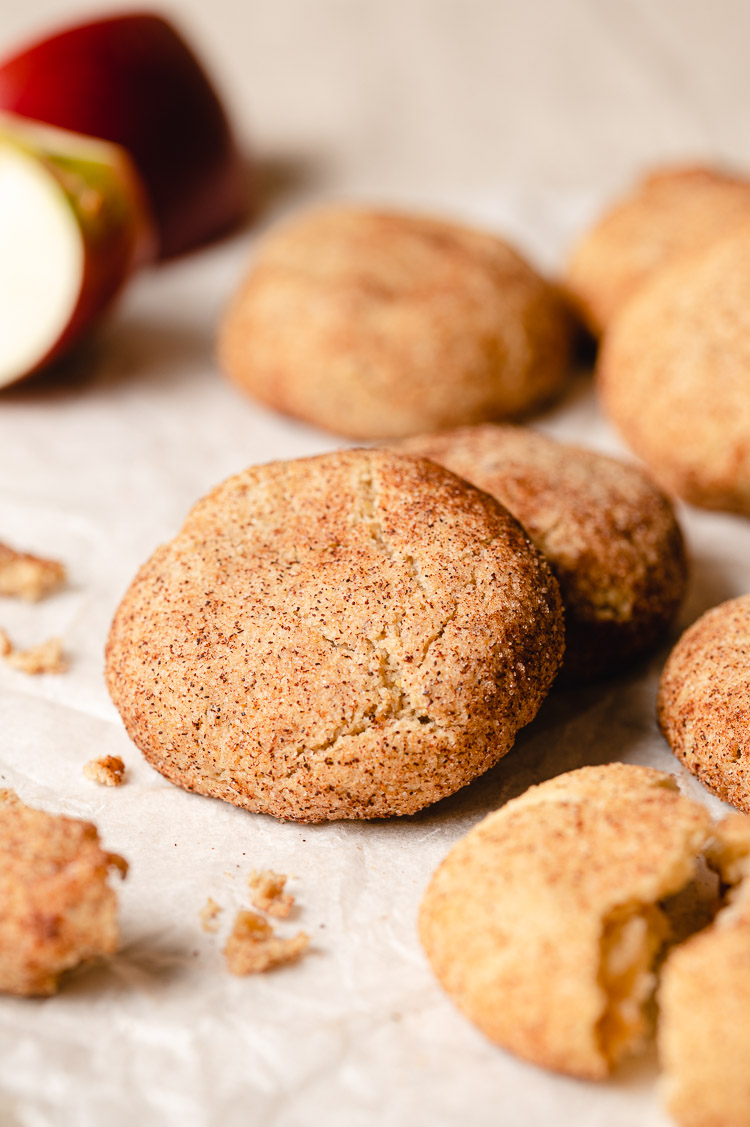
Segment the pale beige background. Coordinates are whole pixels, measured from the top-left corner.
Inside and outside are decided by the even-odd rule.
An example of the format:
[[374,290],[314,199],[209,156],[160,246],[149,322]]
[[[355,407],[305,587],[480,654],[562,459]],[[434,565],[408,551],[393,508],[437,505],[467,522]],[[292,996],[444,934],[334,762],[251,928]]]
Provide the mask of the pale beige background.
[[[190,505],[216,482],[254,462],[332,450],[338,439],[264,410],[221,379],[214,360],[215,325],[255,246],[253,229],[137,279],[87,348],[71,360],[63,377],[7,390],[0,397],[0,535],[10,542],[64,559],[71,575],[67,590],[34,608],[2,602],[0,623],[21,646],[60,633],[72,660],[66,676],[31,679],[0,664],[0,781],[32,804],[95,820],[106,843],[133,863],[121,895],[122,947],[115,958],[71,976],[59,996],[42,1002],[0,997],[0,1126],[9,1127],[452,1127],[670,1127],[656,1100],[654,1054],[630,1063],[607,1085],[588,1085],[533,1069],[495,1048],[455,1011],[433,980],[416,939],[415,916],[422,889],[451,844],[481,817],[529,785],[574,766],[617,759],[675,770],[688,793],[719,808],[677,765],[656,728],[655,685],[669,645],[623,677],[568,693],[554,693],[508,757],[471,787],[414,817],[369,824],[287,825],[176,789],[151,770],[127,738],[102,681],[102,649],[112,614],[127,584],[154,547],[178,529]],[[744,162],[748,136],[750,4],[737,2],[547,0],[514,4],[449,0],[186,0],[171,7],[231,100],[239,126],[281,188],[265,218],[331,192],[424,201],[517,239],[540,262],[553,267],[592,204],[649,162],[704,155]],[[245,875],[260,865],[291,873],[298,906],[288,926],[310,931],[314,949],[298,966],[248,981],[224,972],[219,948],[235,909],[246,905]],[[750,520],[679,507],[693,559],[693,577],[680,628],[712,604],[750,589]],[[623,454],[583,376],[538,424],[550,433]],[[91,10],[67,0],[0,0],[0,52],[48,26]],[[83,779],[81,766],[92,754],[122,754],[129,783],[115,792]],[[198,914],[209,894],[225,908],[218,937],[201,932]]]
[[[421,191],[426,182],[445,191],[486,189],[495,182],[572,190],[623,183],[638,167],[665,158],[710,156],[742,164],[750,161],[750,5],[744,0],[176,0],[165,7],[200,47],[232,105],[241,131],[263,155],[282,159],[321,187],[339,191]],[[52,25],[91,13],[93,6],[69,0],[0,0],[0,52]],[[96,11],[124,7],[102,1]]]

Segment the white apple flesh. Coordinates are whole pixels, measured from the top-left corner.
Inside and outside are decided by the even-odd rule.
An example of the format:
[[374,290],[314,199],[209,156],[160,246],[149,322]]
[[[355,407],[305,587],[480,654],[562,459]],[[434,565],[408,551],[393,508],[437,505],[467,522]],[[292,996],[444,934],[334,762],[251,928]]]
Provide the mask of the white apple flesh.
[[135,269],[155,255],[155,238],[142,187],[127,155],[119,147],[50,128],[31,125],[7,115],[0,115],[0,387],[11,384],[39,369],[68,350],[107,308]]

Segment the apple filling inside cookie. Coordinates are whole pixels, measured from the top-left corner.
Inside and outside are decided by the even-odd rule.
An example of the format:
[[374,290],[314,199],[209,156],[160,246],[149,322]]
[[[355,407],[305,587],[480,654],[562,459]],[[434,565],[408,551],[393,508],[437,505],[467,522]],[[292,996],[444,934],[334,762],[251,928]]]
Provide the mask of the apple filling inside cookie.
[[647,1009],[656,985],[655,962],[672,932],[666,912],[656,905],[635,904],[618,907],[603,923],[599,982],[606,995],[606,1007],[598,1023],[597,1032],[602,1053],[612,1065],[641,1048],[652,1028]]

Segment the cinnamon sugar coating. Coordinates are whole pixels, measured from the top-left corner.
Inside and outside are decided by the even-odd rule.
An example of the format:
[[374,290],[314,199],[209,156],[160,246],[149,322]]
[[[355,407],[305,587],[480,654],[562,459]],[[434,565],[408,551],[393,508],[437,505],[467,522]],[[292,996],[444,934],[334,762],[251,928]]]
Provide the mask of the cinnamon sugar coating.
[[485,233],[426,217],[349,207],[330,207],[304,215],[271,233],[260,247],[250,273],[224,316],[219,343],[220,362],[237,385],[272,407],[339,433],[361,438],[390,437],[528,412],[560,391],[568,372],[573,318],[558,293],[503,241]]
[[659,723],[674,754],[709,790],[741,810],[750,813],[750,594],[713,607],[694,623],[680,638],[666,663],[659,686],[658,707]]
[[409,439],[398,448],[436,461],[494,496],[512,512],[547,559],[559,583],[565,609],[566,650],[560,680],[571,684],[613,672],[647,651],[659,640],[680,606],[685,591],[687,572],[684,542],[670,501],[638,467],[572,445],[560,443],[526,428],[487,424]]
[[700,167],[675,167],[653,173],[603,216],[581,239],[573,249],[567,269],[566,285],[588,327],[597,336],[609,328],[631,298],[663,268],[696,251],[700,251],[750,221],[750,181],[715,169]]
[[645,462],[663,487],[698,506],[750,514],[750,225],[746,225],[729,237],[663,271],[629,303],[605,340],[598,368],[598,383],[603,405],[629,445]]
[[115,616],[107,647],[107,685],[133,740],[156,768],[178,785],[280,818],[311,821],[410,814],[463,786],[498,761],[511,747],[517,730],[533,718],[557,671],[563,651],[562,612],[556,580],[517,522],[496,501],[433,463],[384,451],[350,451],[251,468],[221,484],[196,505],[178,536],[155,552],[136,577]]
[[659,902],[688,885],[695,873],[695,857],[712,837],[709,811],[681,796],[672,777],[650,768],[615,763],[568,772],[532,788],[483,820],[453,847],[433,876],[420,906],[420,938],[437,979],[460,1009],[491,1041],[538,1065],[588,1079],[603,1079],[620,1059],[641,1048],[649,1030],[648,1004],[655,985],[655,962],[670,929]]

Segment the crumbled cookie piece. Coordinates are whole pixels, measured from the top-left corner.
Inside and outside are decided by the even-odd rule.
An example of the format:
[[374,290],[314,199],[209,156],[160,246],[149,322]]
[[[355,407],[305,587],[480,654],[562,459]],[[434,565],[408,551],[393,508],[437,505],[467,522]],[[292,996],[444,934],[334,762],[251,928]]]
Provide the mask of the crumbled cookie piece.
[[118,756],[105,756],[90,760],[83,766],[83,773],[86,778],[100,785],[113,787],[120,786],[124,781],[125,766],[123,760]]
[[251,894],[251,902],[255,908],[275,917],[287,917],[294,903],[294,897],[284,891],[287,879],[286,874],[278,874],[270,870],[253,870],[247,879]]
[[21,803],[15,791],[9,788],[0,788],[0,804],[5,805],[17,805]]
[[292,938],[281,938],[275,935],[272,926],[260,915],[251,911],[243,910],[238,913],[224,950],[228,970],[233,974],[240,976],[263,972],[296,960],[309,945],[309,936],[302,931]]
[[10,644],[6,634],[0,638],[0,652],[10,666],[19,671],[32,675],[36,675],[48,673],[62,673],[68,670],[68,662],[63,653],[63,644],[60,638],[54,637],[41,644],[25,650],[16,650]]
[[216,902],[213,898],[209,897],[199,914],[203,930],[210,933],[216,932],[218,928],[218,917],[222,910],[221,906]]
[[20,995],[48,995],[57,991],[59,974],[91,957],[115,952],[118,942],[116,894],[107,881],[111,867],[117,868],[124,877],[128,866],[122,857],[103,851],[95,825],[75,819],[46,813],[6,799],[0,808],[0,991]]
[[5,657],[12,653],[13,647],[8,635],[4,630],[0,629],[0,657]]
[[56,590],[63,584],[66,576],[66,569],[60,562],[17,551],[5,544],[0,543],[0,595],[19,597],[31,602],[37,601]]

